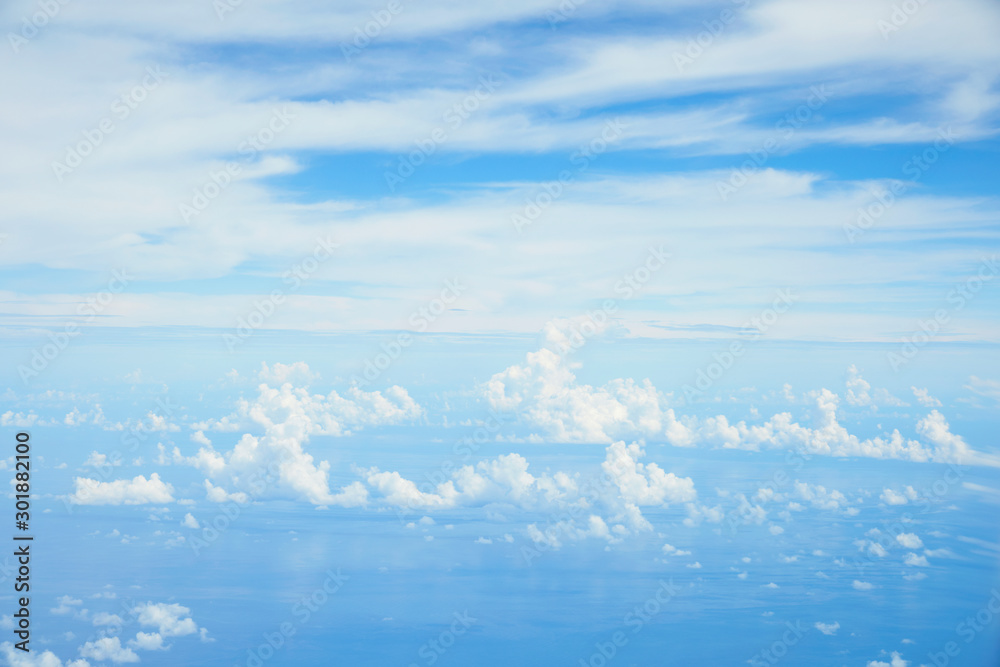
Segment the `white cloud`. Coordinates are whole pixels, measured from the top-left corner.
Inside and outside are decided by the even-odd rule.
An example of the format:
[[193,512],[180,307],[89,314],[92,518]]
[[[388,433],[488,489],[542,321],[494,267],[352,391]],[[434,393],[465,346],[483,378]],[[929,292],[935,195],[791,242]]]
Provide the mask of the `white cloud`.
[[144,626],[157,628],[157,633],[162,637],[177,637],[200,633],[204,639],[206,631],[198,626],[189,615],[191,609],[175,603],[156,603],[149,602],[136,605],[133,609],[140,624]]
[[29,411],[29,414],[17,413],[9,410],[0,416],[0,426],[12,426],[24,428],[33,426],[39,419],[37,415]]
[[911,386],[911,389],[918,403],[922,406],[932,408],[941,407],[942,403],[937,399],[930,395],[928,389],[919,389],[915,386]]
[[106,455],[93,451],[83,465],[97,469],[120,466],[121,464],[121,459],[109,461]]
[[72,613],[76,614],[78,613],[85,614],[87,610],[77,609],[82,606],[82,600],[66,595],[58,597],[57,600],[58,606],[49,610],[54,614],[60,615]]
[[116,663],[131,663],[140,661],[139,655],[127,647],[122,647],[119,637],[105,637],[84,644],[79,649],[81,656],[99,661],[110,661]]
[[873,585],[869,582],[865,582],[857,580],[852,581],[852,586],[855,590],[864,591],[873,590]]
[[196,518],[190,513],[186,513],[180,525],[190,528],[195,529],[199,529],[200,525]]
[[15,648],[11,642],[3,642],[0,646],[0,651],[9,667],[90,667],[90,663],[85,660],[75,660],[64,663],[52,652],[47,650],[40,652],[36,650],[27,653]]
[[257,375],[259,381],[267,385],[280,386],[286,383],[302,386],[308,386],[315,380],[319,378],[318,374],[313,372],[306,363],[300,361],[289,364],[275,363],[270,367],[262,361],[260,370]]
[[163,644],[163,636],[156,632],[150,633],[140,632],[137,633],[136,637],[128,642],[128,646],[141,650],[148,650],[152,651],[159,650],[166,650],[168,647]]
[[[417,418],[424,412],[402,388],[393,386],[383,391],[366,392],[352,386],[344,397],[332,390],[327,396],[310,394],[306,388],[297,388],[287,381],[278,390],[261,383],[254,401],[240,399],[236,413],[219,420],[212,420],[193,426],[199,430],[210,429],[232,430],[242,428],[264,430],[261,436],[245,433],[233,449],[222,454],[204,446],[194,456],[185,457],[175,448],[171,461],[197,467],[209,477],[206,487],[211,497],[227,491],[213,492],[212,483],[222,483],[249,497],[292,497],[319,505],[357,506],[367,502],[367,492],[358,481],[333,494],[329,488],[330,466],[327,461],[318,461],[305,449],[311,435],[349,436],[352,428],[396,423]],[[289,366],[275,365],[282,376],[293,377],[308,373],[308,366],[300,363]],[[274,374],[275,370],[267,369],[267,374]]]
[[796,480],[794,484],[794,491],[799,498],[810,503],[814,507],[827,510],[836,510],[844,508],[848,503],[847,499],[841,491],[833,490],[828,491],[823,485],[814,485]]
[[918,495],[912,486],[906,486],[901,493],[888,488],[884,489],[880,496],[881,501],[889,505],[904,505],[909,502],[917,500]]
[[824,623],[820,622],[816,622],[814,627],[822,633],[826,635],[835,635],[838,630],[839,630],[840,626],[839,622],[835,622],[831,624]]
[[664,544],[662,548],[662,552],[667,555],[676,556],[686,556],[691,555],[692,551],[678,549],[670,544]]
[[890,662],[878,661],[873,660],[867,663],[867,667],[906,667],[910,663],[907,661],[902,659],[901,654],[897,652],[892,652],[890,658]]
[[857,407],[871,407],[874,412],[880,406],[892,406],[897,407],[906,406],[906,403],[891,394],[885,389],[877,389],[871,393],[871,385],[863,379],[856,366],[852,364],[848,369],[848,377],[846,383],[846,389],[845,400],[849,405]]
[[923,567],[928,567],[929,563],[926,557],[910,552],[904,558],[904,564],[908,566]]
[[984,379],[974,376],[970,376],[969,384],[963,386],[979,396],[987,399],[995,403],[1000,403],[1000,381]]
[[922,540],[915,533],[901,533],[896,536],[896,541],[902,546],[909,549],[917,549],[923,546]]
[[671,473],[666,473],[655,463],[643,464],[638,461],[646,454],[637,442],[627,446],[623,442],[616,442],[608,447],[602,468],[613,479],[619,490],[622,499],[627,503],[633,503],[637,505],[668,505],[673,502],[692,502],[696,497],[693,481],[689,478],[681,478]]
[[[787,411],[773,416],[762,424],[732,423],[723,415],[700,419],[690,416],[677,416],[672,408],[665,408],[666,400],[648,380],[615,379],[600,387],[577,383],[571,364],[555,348],[563,331],[551,321],[546,327],[546,347],[527,355],[525,363],[508,367],[480,386],[479,392],[495,410],[517,411],[522,421],[543,431],[545,440],[561,442],[611,442],[616,438],[661,438],[676,446],[700,446],[757,450],[764,448],[794,450],[801,454],[846,457],[852,456],[971,464],[1000,465],[998,458],[972,451],[960,436],[952,434],[942,414],[935,410],[916,423],[916,430],[928,444],[905,438],[897,429],[884,437],[859,439],[838,422],[837,414],[840,397],[827,389],[811,392],[813,427],[799,425]],[[857,384],[847,395],[857,404],[875,404],[865,389]],[[899,405],[898,400],[887,395],[878,398],[878,404]]]
[[94,614],[92,621],[94,626],[122,626],[122,620],[118,615],[105,612],[99,612]]
[[173,501],[173,487],[168,483],[163,482],[157,473],[152,473],[148,480],[141,475],[129,480],[117,480],[110,482],[102,482],[92,479],[78,477],[74,479],[75,489],[69,500],[75,504],[88,505],[129,505],[153,503],[167,503]]

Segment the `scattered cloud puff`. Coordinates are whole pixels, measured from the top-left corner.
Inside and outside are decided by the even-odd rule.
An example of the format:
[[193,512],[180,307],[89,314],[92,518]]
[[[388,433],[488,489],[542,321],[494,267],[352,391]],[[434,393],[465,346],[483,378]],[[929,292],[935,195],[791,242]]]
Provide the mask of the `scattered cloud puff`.
[[839,630],[840,626],[839,622],[835,622],[831,624],[824,623],[820,622],[815,622],[815,628],[825,635],[835,635],[838,630]]
[[942,402],[930,395],[928,389],[919,389],[913,385],[911,389],[917,401],[921,406],[931,408],[942,407]]
[[861,591],[865,591],[872,590],[874,586],[869,582],[865,582],[858,580],[854,580],[852,583],[852,587],[856,590]]
[[676,556],[686,556],[691,555],[692,551],[678,549],[670,544],[664,544],[662,548],[662,552],[667,555]]
[[199,633],[204,641],[207,637],[207,629],[199,628],[190,615],[190,609],[179,604],[173,603],[156,603],[149,602],[136,605],[133,609],[141,626],[157,628],[157,632],[163,637],[179,637]]
[[165,650],[170,647],[164,645],[162,635],[158,633],[147,633],[139,631],[134,639],[128,641],[128,645],[133,648],[150,651]]
[[79,650],[81,656],[98,661],[110,661],[116,663],[132,663],[140,661],[139,655],[129,648],[123,647],[119,637],[105,637],[84,644]]
[[867,664],[867,667],[907,667],[910,663],[907,661],[902,659],[901,654],[897,652],[892,652],[890,658],[890,662],[870,660]]
[[923,546],[922,540],[915,533],[901,533],[896,536],[896,541],[902,546],[909,549],[917,549]]
[[288,364],[276,363],[269,367],[266,363],[262,362],[260,370],[257,374],[258,381],[268,385],[279,386],[288,383],[304,386],[308,386],[314,381],[319,379],[319,374],[312,371],[306,363],[301,361]]
[[91,667],[89,662],[82,659],[63,662],[52,652],[47,650],[40,653],[36,651],[26,653],[15,648],[11,642],[3,642],[0,646],[0,652],[9,667]]
[[78,477],[74,479],[75,491],[69,498],[70,502],[81,505],[132,505],[154,503],[166,503],[174,501],[172,485],[162,481],[157,473],[151,473],[149,480],[140,474],[131,480],[116,480],[109,482],[102,482],[94,479]]
[[186,513],[181,523],[182,526],[194,529],[199,529],[200,525],[196,518],[190,513]]
[[912,486],[906,486],[900,493],[889,488],[885,488],[880,496],[880,500],[888,505],[904,505],[918,499],[918,494]]
[[852,364],[848,369],[848,378],[846,384],[846,390],[845,399],[848,404],[855,407],[870,407],[874,413],[881,406],[904,407],[908,404],[881,388],[871,391],[871,385],[862,378],[856,366]]

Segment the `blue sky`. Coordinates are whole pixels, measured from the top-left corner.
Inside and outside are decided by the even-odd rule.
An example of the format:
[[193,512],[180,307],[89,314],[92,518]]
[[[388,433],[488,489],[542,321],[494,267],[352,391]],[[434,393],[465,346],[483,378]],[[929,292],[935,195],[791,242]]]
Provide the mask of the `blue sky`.
[[[516,0],[508,3],[251,1],[80,4],[15,1],[4,4],[0,262],[0,423],[5,433],[30,432],[35,457],[33,649],[28,655],[0,637],[0,661],[15,667],[120,665],[813,665],[887,667],[998,664],[1000,575],[998,408],[1000,404],[1000,207],[996,196],[1000,9],[993,2],[791,1]],[[0,629],[13,630],[13,592],[4,589]],[[0,581],[10,583],[10,559],[0,562]]]

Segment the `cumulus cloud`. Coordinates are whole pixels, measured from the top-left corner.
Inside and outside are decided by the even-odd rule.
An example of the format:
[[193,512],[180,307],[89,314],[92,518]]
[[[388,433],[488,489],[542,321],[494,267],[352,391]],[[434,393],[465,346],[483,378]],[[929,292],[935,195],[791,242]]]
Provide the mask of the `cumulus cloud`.
[[524,364],[512,366],[494,375],[479,390],[494,409],[521,413],[526,421],[546,432],[546,437],[559,442],[611,443],[616,437],[640,437],[676,430],[675,440],[682,443],[687,437],[685,429],[672,420],[672,411],[663,412],[657,391],[648,380],[638,383],[633,380],[614,380],[600,388],[577,383],[573,370],[577,365],[570,363],[564,355],[555,349],[564,333],[551,323],[546,327],[547,347],[528,354]]
[[302,386],[308,386],[320,376],[313,372],[306,363],[301,361],[288,364],[276,363],[269,367],[266,363],[262,362],[260,371],[256,375],[260,382],[270,385],[280,386],[286,383],[290,383]]
[[884,489],[880,496],[881,501],[889,505],[904,505],[910,502],[917,500],[918,495],[912,486],[907,486],[900,492],[887,488]]
[[890,662],[880,661],[875,660],[867,662],[867,667],[907,667],[910,663],[902,658],[900,653],[896,652],[892,652],[890,656]]
[[128,646],[141,650],[147,650],[151,651],[160,650],[166,650],[168,647],[164,645],[162,635],[156,632],[150,633],[140,632],[137,633],[136,637],[128,642]]
[[911,386],[911,390],[920,406],[932,408],[941,407],[942,403],[937,399],[930,395],[928,389],[920,389],[914,386]]
[[102,482],[94,479],[78,477],[74,479],[75,491],[69,498],[70,502],[82,505],[132,505],[154,503],[166,503],[174,501],[172,485],[162,481],[157,473],[152,473],[148,481],[142,474],[130,480],[117,480],[110,482]]
[[57,607],[50,609],[51,613],[59,615],[73,613],[77,613],[82,605],[82,600],[66,595],[57,597]]
[[79,650],[81,656],[98,661],[110,661],[116,663],[131,663],[140,661],[139,657],[132,649],[122,646],[119,637],[105,637],[84,644]]
[[[639,461],[646,454],[636,442],[630,445],[620,442],[609,446],[599,475],[588,476],[560,471],[532,474],[527,459],[513,453],[453,469],[448,476],[436,472],[437,480],[418,483],[396,472],[371,468],[360,471],[372,494],[372,502],[409,511],[421,511],[503,504],[527,511],[547,510],[564,517],[566,508],[574,508],[578,519],[548,522],[542,529],[537,525],[528,528],[528,536],[539,544],[558,549],[564,542],[596,537],[615,544],[625,536],[652,530],[652,525],[642,515],[641,506],[665,507],[672,503],[694,500],[697,495],[692,480],[667,473],[658,464]],[[594,511],[579,514],[580,508],[589,508]],[[705,510],[719,514],[714,520],[721,520],[721,511]]]
[[602,466],[606,473],[614,480],[624,501],[638,505],[668,505],[672,502],[688,502],[694,500],[696,496],[693,481],[689,478],[681,478],[672,473],[666,473],[655,463],[643,464],[638,460],[646,454],[637,443],[626,446],[624,442],[617,442],[608,447],[605,461]]
[[[190,615],[190,609],[179,604],[173,603],[156,603],[149,602],[136,605],[133,609],[139,623],[146,627],[155,627],[160,637],[179,637],[194,634],[200,634],[203,640],[207,635],[207,630],[198,627]],[[137,641],[144,641],[137,638]]]
[[47,650],[42,652],[35,651],[27,653],[15,648],[11,642],[3,642],[0,646],[0,651],[9,667],[90,667],[90,663],[84,659],[68,661],[64,663],[52,652]]
[[99,612],[94,614],[92,621],[94,626],[122,626],[122,619],[116,614],[104,612]]
[[[349,485],[334,494],[329,487],[330,467],[328,461],[316,461],[306,448],[311,436],[320,435],[343,436],[351,434],[353,429],[384,424],[393,424],[421,417],[423,411],[402,388],[396,386],[380,391],[367,392],[352,386],[344,396],[334,391],[326,395],[311,394],[306,388],[293,386],[292,380],[312,375],[307,365],[301,362],[287,366],[278,363],[269,369],[265,364],[261,372],[264,378],[285,380],[278,389],[261,383],[254,400],[241,399],[232,415],[194,425],[197,430],[255,430],[261,434],[245,433],[231,451],[221,453],[205,445],[192,456],[184,456],[176,447],[169,457],[162,450],[161,462],[198,467],[208,478],[206,488],[210,498],[242,493],[241,502],[256,497],[291,497],[320,505],[358,506],[367,502],[367,493],[360,481]],[[212,491],[220,484],[233,490],[232,494],[226,491]]]
[[814,627],[822,633],[826,635],[835,635],[838,630],[839,630],[840,626],[839,622],[835,622],[831,624],[824,623],[820,622],[816,622]]
[[110,467],[121,466],[121,459],[109,460],[107,456],[96,451],[93,451],[83,465],[87,467],[92,467],[96,469],[104,469]]
[[876,412],[879,406],[894,406],[899,407],[908,405],[905,402],[889,393],[886,389],[877,389],[871,392],[871,385],[861,375],[856,366],[852,364],[848,369],[848,377],[846,383],[846,389],[845,400],[849,405],[857,407],[869,407]]
[[683,550],[677,548],[670,544],[664,544],[662,548],[663,553],[667,555],[676,556],[684,556],[691,555],[691,551]]
[[855,580],[852,582],[852,586],[855,590],[864,591],[872,590],[874,585],[869,582],[864,582],[859,580]]
[[805,482],[795,481],[794,486],[794,491],[798,498],[808,502],[814,507],[827,510],[835,510],[842,509],[848,505],[848,500],[844,494],[836,490],[827,490],[823,485],[812,485]]
[[200,525],[196,518],[190,513],[186,513],[181,523],[182,526],[194,529],[199,529]]
[[[555,347],[560,331],[549,324],[545,346],[527,355],[524,363],[514,365],[494,375],[477,390],[493,409],[518,412],[523,423],[540,430],[545,439],[558,442],[609,442],[627,438],[660,438],[675,446],[702,446],[752,450],[769,449],[793,450],[805,455],[881,458],[1000,466],[999,459],[973,451],[960,436],[951,433],[945,417],[935,410],[915,424],[922,441],[904,437],[898,429],[882,436],[863,439],[850,433],[837,419],[841,396],[825,388],[807,393],[806,397],[811,406],[811,425],[799,424],[788,411],[776,414],[761,424],[733,423],[724,415],[701,418],[676,414],[666,399],[649,380],[616,379],[597,387],[577,382],[574,372],[580,365],[569,362]],[[884,390],[872,391],[853,365],[850,369],[846,403],[853,406],[906,405]]]
[[919,536],[913,533],[901,533],[896,536],[896,541],[902,546],[909,549],[917,549],[922,547],[923,543]]

